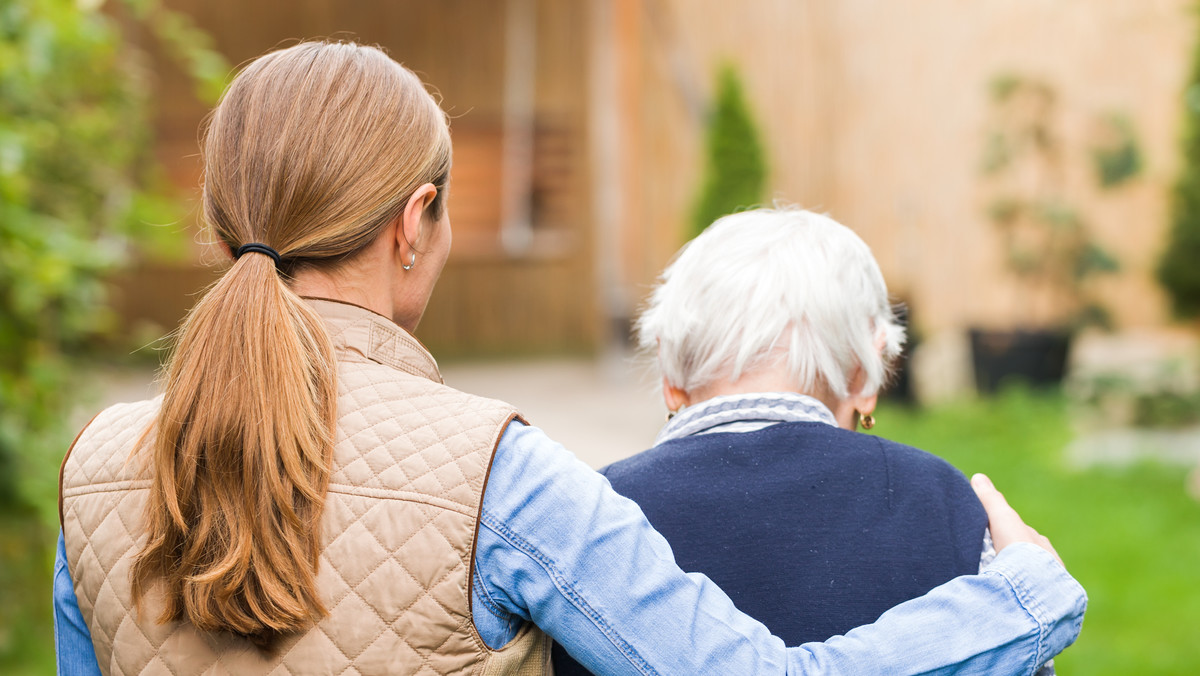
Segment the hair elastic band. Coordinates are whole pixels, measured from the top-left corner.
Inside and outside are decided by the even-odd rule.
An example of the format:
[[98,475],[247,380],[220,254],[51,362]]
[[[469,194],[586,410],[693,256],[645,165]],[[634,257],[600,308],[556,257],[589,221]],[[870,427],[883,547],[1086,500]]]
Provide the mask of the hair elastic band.
[[272,258],[276,267],[280,265],[281,259],[280,254],[271,247],[261,243],[248,243],[240,246],[237,250],[234,256],[235,260],[240,258],[244,253],[260,253],[268,256]]

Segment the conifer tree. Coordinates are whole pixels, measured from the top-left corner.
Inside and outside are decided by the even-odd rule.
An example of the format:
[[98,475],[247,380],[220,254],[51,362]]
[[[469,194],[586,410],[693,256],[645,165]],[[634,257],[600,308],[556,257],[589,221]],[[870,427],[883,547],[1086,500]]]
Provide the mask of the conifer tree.
[[1179,317],[1194,318],[1200,315],[1200,44],[1194,55],[1189,87],[1184,98],[1185,104],[1182,145],[1183,162],[1172,196],[1172,224],[1167,247],[1160,261],[1158,272],[1159,278],[1171,297],[1173,308]]
[[750,112],[740,79],[732,66],[726,65],[719,71],[717,92],[706,135],[704,180],[702,189],[694,208],[690,236],[696,236],[715,220],[724,215],[759,204],[763,195],[766,177],[764,154],[758,131]]

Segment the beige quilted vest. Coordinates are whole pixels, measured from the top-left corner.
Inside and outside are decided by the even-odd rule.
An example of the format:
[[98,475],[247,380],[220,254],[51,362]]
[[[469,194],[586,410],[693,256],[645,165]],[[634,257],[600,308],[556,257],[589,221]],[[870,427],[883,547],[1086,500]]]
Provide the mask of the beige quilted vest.
[[128,462],[139,434],[151,424],[162,399],[117,405],[102,412],[81,434],[63,465],[60,499],[68,562],[81,610],[91,633],[101,671],[107,674],[549,674],[549,639],[531,625],[501,651],[489,650],[474,629],[470,609],[470,569],[483,489],[497,439],[516,412],[506,404],[461,393],[443,385],[435,361],[415,339],[385,318],[353,305],[313,300],[312,304],[327,321],[339,363],[338,425],[332,477],[324,515],[319,584],[330,615],[308,632],[285,640],[274,656],[264,656],[239,637],[197,631],[188,623],[156,624],[160,606],[152,594],[140,614],[131,612],[130,567],[144,540],[142,519],[149,481],[137,460]]

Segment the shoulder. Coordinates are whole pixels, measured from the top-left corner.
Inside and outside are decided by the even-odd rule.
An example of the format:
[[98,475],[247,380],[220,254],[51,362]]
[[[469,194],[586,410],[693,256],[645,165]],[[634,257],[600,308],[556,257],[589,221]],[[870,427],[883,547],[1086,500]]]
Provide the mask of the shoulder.
[[[881,460],[892,484],[902,481],[911,486],[923,486],[935,483],[969,487],[966,477],[949,462],[927,451],[878,436],[821,424],[798,423],[775,426],[781,439],[788,439],[793,447],[808,446],[823,452],[825,456],[841,464],[852,463],[867,463],[872,467]],[[775,428],[768,428],[762,432],[767,432]]]
[[404,406],[406,402],[438,406],[455,406],[474,411],[503,411],[507,413],[515,412],[515,407],[503,401],[470,394],[422,375],[415,374],[387,365],[367,360],[349,360],[339,359],[338,370],[339,408],[348,409],[376,405],[395,405]]
[[628,476],[637,476],[656,467],[661,464],[675,462],[681,459],[685,450],[681,445],[668,442],[651,448],[610,464],[600,469],[599,472],[611,481]]
[[956,525],[958,531],[966,534],[964,550],[977,553],[980,539],[987,520],[984,510],[965,475],[945,459],[923,450],[878,437],[872,437],[881,449],[886,461],[889,491],[889,504],[898,510],[905,506],[922,510],[928,514],[942,513]]
[[498,443],[492,470],[492,475],[508,473],[527,479],[535,477],[551,478],[560,475],[566,477],[577,475],[592,479],[596,478],[596,473],[566,448],[548,436],[543,430],[526,422],[520,418],[516,418],[507,424]]
[[707,476],[716,471],[716,466],[744,460],[759,473],[766,467],[781,469],[801,464],[807,474],[826,467],[831,471],[852,467],[862,470],[873,468],[889,483],[921,490],[935,486],[965,495],[973,495],[965,476],[947,461],[926,451],[883,438],[818,423],[784,423],[753,432],[703,435],[669,441],[601,469],[618,490],[646,483],[654,484],[666,478],[694,472]]
[[126,461],[137,447],[139,441],[151,428],[161,407],[161,396],[137,402],[115,404],[101,411],[81,430],[64,457],[60,471],[60,500],[63,490],[89,484],[132,479],[141,468],[139,463],[130,463]]
[[880,437],[860,434],[857,436],[873,440],[886,456],[890,470],[903,478],[914,478],[924,480],[935,480],[964,486],[969,490],[969,483],[962,472],[946,460],[932,453],[907,445]]
[[540,514],[550,519],[567,519],[567,513],[594,513],[597,505],[613,494],[607,481],[586,464],[540,429],[517,419],[507,425],[497,445],[488,476],[484,500],[485,512],[505,523],[526,523],[532,527]]
[[443,439],[471,430],[470,437],[480,433],[497,438],[503,425],[518,414],[516,408],[505,402],[469,394],[426,377],[374,362],[339,362],[337,411],[339,432],[346,437],[354,437],[362,433],[386,439],[399,435],[432,433]]
[[505,402],[473,396],[424,377],[374,363],[339,364],[336,437],[330,483],[342,490],[365,488],[426,494],[451,499],[465,506],[475,505],[484,486],[492,459],[506,426],[517,414],[516,409]]
[[88,453],[111,447],[120,448],[128,446],[151,427],[162,405],[162,395],[154,398],[135,402],[114,404],[104,409],[93,418],[79,433],[69,452],[72,457],[82,453]]
[[161,407],[164,396],[160,395],[153,398],[134,402],[127,402],[114,404],[100,411],[81,433],[85,435],[95,428],[112,427],[123,428],[156,415]]

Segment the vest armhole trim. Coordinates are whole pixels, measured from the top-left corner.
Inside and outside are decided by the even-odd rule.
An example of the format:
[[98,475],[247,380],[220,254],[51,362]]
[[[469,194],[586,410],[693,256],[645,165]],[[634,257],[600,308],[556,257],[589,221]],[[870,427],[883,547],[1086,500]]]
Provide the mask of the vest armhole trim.
[[513,411],[507,418],[503,424],[499,427],[490,452],[484,477],[483,487],[480,493],[479,503],[476,513],[467,569],[467,612],[470,625],[470,633],[482,648],[489,654],[496,652],[483,639],[474,623],[473,604],[476,549],[484,499],[498,447],[501,440],[514,420],[529,425],[519,412]]
[[64,509],[63,488],[65,476],[65,467],[76,445],[83,434],[90,426],[100,414],[99,412],[81,428],[68,448],[60,465],[58,487],[58,510],[60,530],[64,529]]

